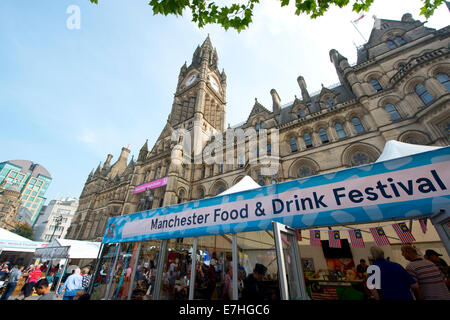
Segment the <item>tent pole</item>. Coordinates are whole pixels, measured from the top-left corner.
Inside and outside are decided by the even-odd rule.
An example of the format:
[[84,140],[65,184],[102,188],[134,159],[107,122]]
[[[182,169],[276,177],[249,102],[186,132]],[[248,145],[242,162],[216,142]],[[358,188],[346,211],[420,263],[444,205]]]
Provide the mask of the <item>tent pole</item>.
[[109,295],[110,295],[109,291],[110,291],[113,279],[115,276],[115,270],[118,258],[121,249],[121,245],[122,244],[118,243],[116,245],[116,252],[114,261],[113,265],[109,271],[110,277],[107,287],[105,297],[106,300],[109,300]]
[[233,267],[232,274],[232,300],[238,300],[238,252],[237,239],[237,235],[233,233],[232,240],[232,263]]
[[91,296],[95,281],[95,277],[97,273],[100,266],[100,260],[103,253],[103,251],[105,247],[104,243],[101,243],[99,250],[99,251],[96,262],[96,266],[94,272],[92,273],[92,277],[90,283],[89,282],[88,292]]
[[160,290],[161,292],[162,277],[167,250],[168,240],[162,240],[161,244],[159,257],[158,264],[157,273],[155,281],[155,286],[152,300],[159,300]]
[[193,250],[191,258],[191,271],[189,287],[189,300],[193,300],[194,298],[195,281],[196,275],[197,248],[197,244],[198,238],[194,238],[193,246]]
[[58,282],[55,288],[55,292],[57,293],[63,277],[67,268],[68,261],[69,259],[67,258],[65,259],[64,260],[64,267],[62,272],[59,278],[58,277]]
[[430,217],[430,219],[432,222],[442,242],[443,243],[448,255],[450,255],[450,247],[449,228],[448,224],[450,223],[450,212],[442,209],[437,213]]
[[135,276],[138,262],[141,249],[141,242],[139,242],[138,245],[136,252],[136,254],[131,276],[129,287],[128,297],[127,300],[130,300],[131,298],[132,293],[134,285]]

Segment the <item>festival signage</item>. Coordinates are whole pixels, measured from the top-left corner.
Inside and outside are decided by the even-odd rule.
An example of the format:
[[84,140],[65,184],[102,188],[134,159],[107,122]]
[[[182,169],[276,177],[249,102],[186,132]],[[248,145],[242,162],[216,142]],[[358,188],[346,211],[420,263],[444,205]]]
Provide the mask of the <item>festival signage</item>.
[[295,228],[309,228],[313,227],[363,223],[428,216],[442,209],[450,210],[450,146],[440,149],[388,161],[370,164],[330,173],[323,174],[226,195],[115,217],[109,219],[102,242],[107,243],[178,238],[267,230],[272,229],[272,221],[276,221]]
[[166,177],[146,183],[135,187],[134,194],[140,193],[145,191],[167,185],[168,179],[168,177]]
[[0,239],[0,246],[4,251],[8,251],[8,249],[22,249],[26,250],[33,249],[41,248],[45,247],[48,243],[44,242],[25,241],[15,240],[4,240]]

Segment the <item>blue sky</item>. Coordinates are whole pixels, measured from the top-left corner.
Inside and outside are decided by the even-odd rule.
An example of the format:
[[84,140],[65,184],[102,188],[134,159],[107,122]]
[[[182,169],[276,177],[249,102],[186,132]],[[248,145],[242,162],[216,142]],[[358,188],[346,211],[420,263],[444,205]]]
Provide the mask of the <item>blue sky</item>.
[[[226,31],[217,26],[210,26],[200,29],[192,22],[188,13],[184,17],[154,16],[147,0],[99,0],[100,5],[91,5],[88,0],[43,0],[37,1],[15,0],[1,0],[0,5],[0,119],[0,160],[25,159],[42,164],[52,175],[53,181],[46,194],[48,200],[64,197],[79,197],[88,174],[110,153],[114,155],[113,162],[118,158],[122,147],[130,146],[131,154],[136,156],[146,139],[153,144],[163,128],[170,111],[180,68],[186,60],[189,65],[196,46],[204,41],[208,32],[219,56],[219,68],[227,73],[227,107],[226,123],[233,125],[246,120],[257,96],[258,101],[270,109],[272,102],[269,92],[273,87],[277,90],[283,104],[292,101],[295,95],[301,96],[296,79],[300,74],[304,77],[310,92],[318,91],[323,83],[326,87],[339,82],[329,58],[329,51],[334,48],[349,59],[350,64],[356,60],[355,46],[365,43],[349,21],[359,17],[349,9],[331,9],[324,17],[312,20],[305,16],[295,16],[292,6],[281,8],[277,0],[266,0],[255,10],[253,23],[248,30],[238,33],[232,30]],[[372,15],[382,18],[400,20],[403,13],[410,12],[415,19],[426,20],[419,16],[421,0],[376,0],[370,12],[357,24],[363,35],[368,39],[373,23]],[[70,5],[78,5],[81,10],[81,30],[70,30],[65,26],[69,15],[66,11]],[[429,21],[427,27],[442,28],[448,24],[449,13],[444,4]]]

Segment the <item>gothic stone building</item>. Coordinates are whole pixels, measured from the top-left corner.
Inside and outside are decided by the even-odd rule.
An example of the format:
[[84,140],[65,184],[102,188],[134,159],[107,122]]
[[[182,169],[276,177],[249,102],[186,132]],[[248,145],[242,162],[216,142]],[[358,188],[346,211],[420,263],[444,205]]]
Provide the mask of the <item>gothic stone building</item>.
[[[233,164],[186,164],[181,161],[182,149],[170,140],[173,130],[183,128],[196,137],[193,142],[194,154],[202,151],[208,143],[208,133],[225,133],[226,75],[218,70],[218,56],[208,37],[195,51],[190,66],[184,64],[181,68],[171,112],[161,134],[151,150],[146,142],[141,149],[137,160],[128,161],[129,150],[124,147],[118,161],[111,165],[111,155],[89,175],[80,197],[79,207],[69,232],[68,238],[100,240],[109,217],[216,195],[235,184],[245,175],[249,175],[260,184],[269,184],[342,169],[375,161],[388,140],[427,145],[446,146],[450,139],[450,69],[449,46],[450,26],[437,30],[426,27],[423,22],[413,19],[410,14],[406,14],[398,21],[380,19],[375,24],[367,43],[357,50],[357,64],[351,65],[336,49],[330,50],[330,59],[340,80],[339,85],[325,88],[316,94],[309,94],[303,77],[297,77],[302,97],[282,106],[276,90],[271,89],[273,104],[271,110],[256,101],[249,116],[238,128],[279,129],[279,169],[275,175],[265,176],[260,174],[261,164],[237,161]],[[145,192],[134,194],[135,187],[168,176],[167,185]],[[270,134],[267,146],[270,155]],[[248,154],[248,140],[245,147]]]

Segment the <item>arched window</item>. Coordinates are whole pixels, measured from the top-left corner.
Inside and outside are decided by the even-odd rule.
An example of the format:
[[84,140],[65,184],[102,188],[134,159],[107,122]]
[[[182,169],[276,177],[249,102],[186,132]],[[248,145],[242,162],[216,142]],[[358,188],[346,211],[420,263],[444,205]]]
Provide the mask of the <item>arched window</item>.
[[310,148],[313,147],[313,146],[310,134],[309,133],[305,133],[304,135],[304,139],[306,147],[306,148]]
[[238,158],[238,164],[239,168],[242,168],[244,165],[244,159],[243,155],[239,155]]
[[434,98],[433,97],[422,84],[418,84],[415,89],[415,91],[420,98],[424,103],[424,104],[428,104],[433,101]]
[[264,123],[262,120],[260,123],[260,129],[264,129]]
[[305,117],[305,113],[303,109],[298,109],[296,115],[297,113],[297,116],[298,118]]
[[225,187],[222,185],[220,186],[219,187],[217,191],[217,194],[219,194],[225,191]]
[[398,36],[396,36],[395,39],[398,45],[399,44],[400,46],[406,44],[406,41],[402,38],[404,37]]
[[352,123],[358,135],[364,132],[365,130],[359,118],[358,117],[354,117],[352,120]]
[[298,178],[302,178],[313,175],[315,174],[314,170],[307,166],[301,166],[298,170],[297,174]]
[[370,83],[375,91],[378,92],[383,90],[381,85],[380,84],[378,80],[374,79],[373,78],[370,82]]
[[444,73],[440,73],[436,75],[436,77],[441,83],[445,88],[446,86],[447,91],[450,91],[450,79],[448,75],[449,74]]
[[387,40],[386,42],[388,45],[390,49],[396,49],[397,47],[397,45],[391,40]]
[[204,197],[204,190],[201,188],[199,188],[198,191],[198,199],[203,199]]
[[325,100],[325,107],[328,108],[334,105],[335,104],[333,99],[329,98],[331,97],[326,97]]
[[371,161],[370,157],[365,153],[363,152],[356,152],[351,158],[351,162],[352,166],[357,166],[370,163]]
[[178,196],[178,200],[177,202],[178,204],[183,202],[184,198],[184,191],[182,188],[179,192]]
[[335,129],[339,138],[339,139],[347,137],[346,136],[346,134],[341,123],[336,123],[335,125]]
[[298,151],[296,139],[297,138],[294,137],[290,138],[290,142],[291,152],[296,152]]
[[184,179],[185,177],[186,169],[186,165],[183,164],[182,166],[182,170],[181,175]]
[[158,167],[155,171],[154,179],[157,179],[159,176],[159,172],[160,174],[161,167]]
[[221,164],[223,163],[219,164],[219,173],[223,173],[223,164]]
[[165,172],[165,176],[168,176],[170,165],[168,162],[166,165]]
[[259,131],[257,130],[259,130],[259,125],[257,122],[255,125],[255,130]]
[[318,132],[321,140],[323,144],[329,142],[328,137],[326,131],[326,129],[322,128],[320,128]]
[[395,106],[391,104],[386,104],[385,106],[385,110],[387,111],[390,116],[391,120],[394,121],[401,119],[401,117],[397,110]]
[[258,183],[260,186],[264,186],[265,184],[264,179],[262,175],[259,175],[258,178]]
[[271,154],[271,145],[269,142],[267,145],[267,155],[270,156]]

